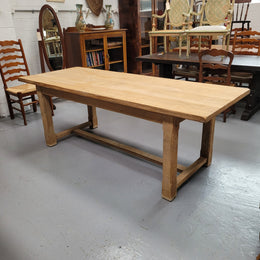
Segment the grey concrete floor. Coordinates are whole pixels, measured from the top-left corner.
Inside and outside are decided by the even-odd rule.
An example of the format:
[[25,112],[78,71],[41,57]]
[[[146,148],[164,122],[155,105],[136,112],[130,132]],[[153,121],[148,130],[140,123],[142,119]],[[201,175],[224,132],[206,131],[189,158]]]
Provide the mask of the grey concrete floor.
[[[238,114],[229,116],[227,123],[223,123],[221,117],[217,118],[214,143],[213,161],[211,167],[203,168],[179,189],[176,199],[172,202],[161,199],[161,186],[162,168],[111,149],[82,139],[76,136],[65,139],[52,148],[45,146],[40,112],[27,114],[28,126],[24,127],[21,117],[14,120],[8,118],[0,119],[0,260],[7,260],[128,259],[166,259],[255,259],[260,252],[259,232],[260,228],[260,111],[247,122],[238,120],[242,109],[238,107]],[[98,109],[99,127],[96,131],[159,155],[162,155],[162,126],[151,122],[103,110]],[[181,125],[178,157],[181,164],[189,164],[198,157],[200,148],[201,124],[185,120]],[[82,122],[87,118],[86,106],[68,101],[56,100],[55,127],[57,131],[65,129]]]

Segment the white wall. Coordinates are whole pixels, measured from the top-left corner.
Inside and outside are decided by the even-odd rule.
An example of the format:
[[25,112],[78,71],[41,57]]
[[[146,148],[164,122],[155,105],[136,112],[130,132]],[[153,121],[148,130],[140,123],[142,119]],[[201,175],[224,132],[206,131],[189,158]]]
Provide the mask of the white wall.
[[[0,0],[0,4],[1,8],[0,13],[0,40],[15,40],[20,38],[22,41],[26,57],[31,74],[36,74],[41,72],[37,38],[36,35],[36,31],[38,27],[39,11],[44,4],[48,4],[53,7],[57,14],[62,28],[75,26],[76,14],[76,4],[83,4],[83,11],[88,9],[88,7],[85,0],[67,0],[63,3],[48,2],[45,0]],[[115,22],[115,29],[119,28],[118,4],[118,0],[104,0],[102,5],[111,4],[112,6],[112,11],[114,11],[113,18]],[[3,91],[2,82],[0,79],[0,116],[6,116],[9,114],[4,93]],[[86,19],[86,23],[90,23],[96,25],[104,25],[105,17],[105,12],[102,12],[98,17],[91,13],[90,12]],[[64,10],[71,10],[71,12],[64,12]],[[36,10],[29,12],[26,10]]]
[[[8,0],[0,0],[1,7],[0,12],[0,40],[10,39],[14,39],[16,38],[16,34],[14,25],[11,12],[11,2]],[[9,113],[6,100],[4,91],[2,85],[3,85],[1,79],[0,82],[0,116],[7,116]]]

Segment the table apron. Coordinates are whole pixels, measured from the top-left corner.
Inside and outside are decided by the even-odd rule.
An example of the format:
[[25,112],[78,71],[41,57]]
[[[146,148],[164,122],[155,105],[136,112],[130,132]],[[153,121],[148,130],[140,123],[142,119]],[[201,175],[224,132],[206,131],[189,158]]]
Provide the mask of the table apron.
[[136,108],[108,101],[106,101],[91,97],[88,97],[72,93],[61,90],[46,88],[41,86],[37,86],[37,91],[40,91],[42,94],[47,95],[54,96],[62,98],[91,106],[93,106],[105,109],[111,111],[120,113],[135,117],[162,124],[165,121],[169,120],[169,118],[175,118],[181,121],[186,120],[174,116],[162,114],[145,110],[144,109]]

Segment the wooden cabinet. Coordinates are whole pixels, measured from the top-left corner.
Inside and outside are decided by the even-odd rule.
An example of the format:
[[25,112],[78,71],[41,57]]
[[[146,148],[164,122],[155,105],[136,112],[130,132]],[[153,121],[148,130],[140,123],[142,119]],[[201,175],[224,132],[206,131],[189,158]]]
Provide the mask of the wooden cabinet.
[[[145,73],[151,71],[151,64],[143,63],[136,61],[136,57],[141,55],[150,54],[149,37],[148,33],[152,28],[152,14],[163,14],[165,7],[165,0],[119,0],[119,8],[120,28],[127,28],[127,43],[128,65],[128,72],[137,73]],[[163,46],[163,41],[162,37],[158,37],[154,47],[154,48],[159,50],[160,46]],[[161,21],[157,20],[158,28],[163,29],[163,18]]]
[[66,49],[66,67],[82,66],[85,67],[98,68],[108,70],[120,71],[127,72],[127,64],[126,41],[126,29],[114,30],[96,30],[83,32],[79,32],[72,28],[67,28],[64,32],[64,37]]

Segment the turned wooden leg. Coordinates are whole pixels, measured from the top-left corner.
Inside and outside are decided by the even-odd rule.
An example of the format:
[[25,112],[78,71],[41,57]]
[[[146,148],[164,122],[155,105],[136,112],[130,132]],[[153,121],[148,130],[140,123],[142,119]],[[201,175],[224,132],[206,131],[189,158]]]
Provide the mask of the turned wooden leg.
[[54,129],[52,117],[52,110],[50,104],[50,97],[44,94],[40,91],[40,88],[37,88],[37,92],[39,99],[40,106],[42,119],[44,130],[45,140],[47,145],[49,146],[53,146],[57,144],[57,139]]
[[207,123],[203,123],[203,128],[201,146],[201,150],[200,155],[205,158],[207,158],[207,161],[206,166],[208,166],[210,165],[212,160],[213,144],[214,135],[215,121],[215,117],[208,122]]
[[163,122],[163,167],[162,190],[162,198],[171,201],[176,197],[177,193],[177,161],[178,141],[179,121],[173,118]]
[[98,123],[96,111],[96,107],[91,106],[87,106],[88,108],[88,119],[91,123],[91,124],[90,128],[93,129],[98,127]]

